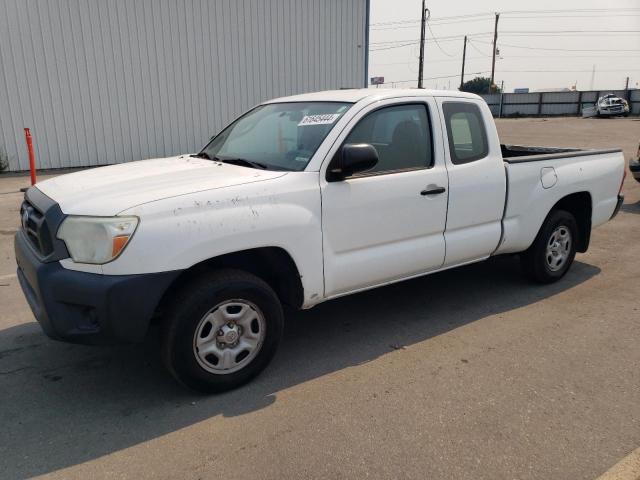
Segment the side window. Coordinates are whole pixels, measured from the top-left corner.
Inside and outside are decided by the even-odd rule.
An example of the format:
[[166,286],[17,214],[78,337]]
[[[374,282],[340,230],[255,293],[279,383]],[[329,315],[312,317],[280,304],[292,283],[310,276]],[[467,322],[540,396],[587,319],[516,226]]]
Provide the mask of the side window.
[[415,168],[426,168],[432,166],[433,160],[431,130],[426,104],[406,104],[396,106],[385,107],[370,113],[360,120],[347,137],[344,143],[365,143],[373,145],[378,153],[379,161],[377,165],[366,173],[391,171]]
[[460,102],[444,102],[443,108],[449,144],[451,159],[454,164],[463,164],[482,159],[488,155],[488,145],[486,132],[481,112],[478,106],[472,103]]

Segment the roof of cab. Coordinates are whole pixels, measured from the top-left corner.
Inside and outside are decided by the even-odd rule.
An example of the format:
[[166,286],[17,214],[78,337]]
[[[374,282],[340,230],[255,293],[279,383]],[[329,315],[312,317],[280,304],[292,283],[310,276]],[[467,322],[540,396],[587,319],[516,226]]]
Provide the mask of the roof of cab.
[[387,98],[428,96],[434,97],[457,97],[478,99],[480,97],[474,94],[456,91],[417,89],[398,89],[364,88],[362,89],[351,89],[331,90],[307,93],[303,94],[277,98],[266,101],[265,103],[302,102],[320,101],[333,102],[344,102],[355,103],[366,98],[372,100],[379,100]]

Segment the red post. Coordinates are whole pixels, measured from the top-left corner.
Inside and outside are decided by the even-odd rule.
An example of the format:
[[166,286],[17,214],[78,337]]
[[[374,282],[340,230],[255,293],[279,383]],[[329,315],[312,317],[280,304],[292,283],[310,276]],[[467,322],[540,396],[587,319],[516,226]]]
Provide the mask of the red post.
[[28,150],[30,170],[31,181],[31,185],[34,185],[36,182],[36,173],[35,160],[35,156],[33,148],[32,136],[29,128],[24,128],[26,141]]

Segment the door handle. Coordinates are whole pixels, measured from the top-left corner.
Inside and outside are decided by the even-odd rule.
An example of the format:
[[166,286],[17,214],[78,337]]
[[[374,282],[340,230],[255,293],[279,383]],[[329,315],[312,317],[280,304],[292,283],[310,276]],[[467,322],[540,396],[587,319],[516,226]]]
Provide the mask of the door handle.
[[443,187],[434,187],[436,188],[422,190],[419,194],[423,196],[441,194],[443,193],[447,190]]

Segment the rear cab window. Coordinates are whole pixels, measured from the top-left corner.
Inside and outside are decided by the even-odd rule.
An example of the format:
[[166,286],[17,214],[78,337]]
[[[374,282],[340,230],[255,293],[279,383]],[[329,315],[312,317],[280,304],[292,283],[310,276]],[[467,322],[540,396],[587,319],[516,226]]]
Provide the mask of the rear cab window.
[[442,104],[448,139],[450,154],[452,163],[456,165],[463,164],[479,160],[486,157],[489,154],[486,130],[480,109],[476,104],[468,102],[455,102],[447,101]]

